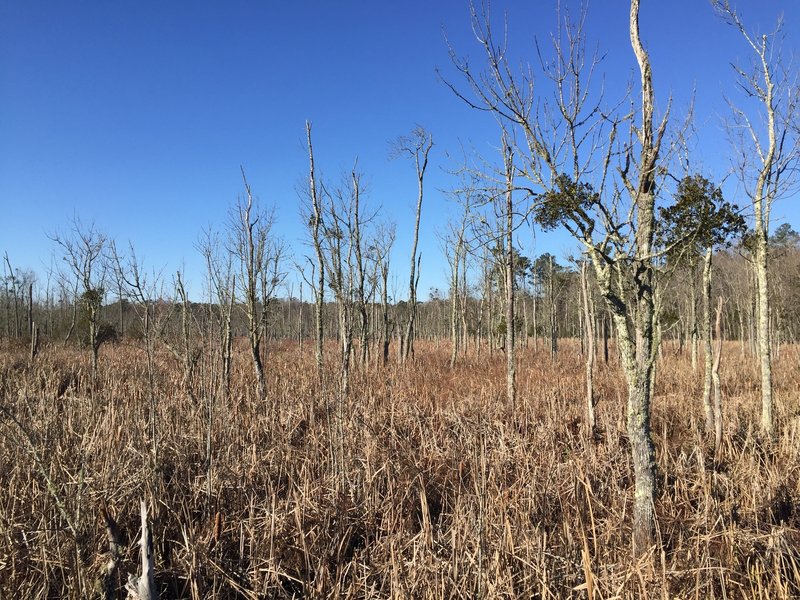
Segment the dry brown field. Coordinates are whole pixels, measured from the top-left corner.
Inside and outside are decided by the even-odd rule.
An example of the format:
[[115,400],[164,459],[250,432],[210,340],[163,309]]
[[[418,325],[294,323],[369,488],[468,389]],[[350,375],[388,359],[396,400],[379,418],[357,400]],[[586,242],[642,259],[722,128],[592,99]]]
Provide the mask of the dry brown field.
[[140,499],[150,506],[160,598],[796,598],[800,597],[800,351],[784,346],[774,367],[778,436],[769,444],[758,439],[759,394],[756,361],[733,342],[726,343],[721,372],[725,435],[721,458],[714,459],[711,439],[703,432],[701,368],[693,374],[687,353],[679,357],[668,344],[659,363],[652,425],[659,466],[658,548],[637,563],[631,560],[629,517],[633,490],[625,423],[624,384],[617,365],[599,363],[596,379],[600,435],[588,441],[582,432],[583,364],[577,343],[565,341],[555,363],[545,349],[521,348],[518,369],[519,400],[514,408],[505,403],[505,356],[500,352],[466,357],[451,371],[448,343],[417,343],[416,361],[407,367],[353,366],[350,396],[339,404],[336,354],[331,345],[324,381],[315,378],[312,344],[272,344],[267,351],[269,399],[259,400],[245,349],[236,350],[231,400],[215,399],[210,429],[211,469],[207,459],[209,428],[208,402],[219,368],[202,362],[195,377],[193,399],[181,384],[180,367],[168,354],[159,354],[155,383],[158,460],[154,461],[150,424],[150,395],[143,350],[130,344],[102,347],[98,380],[92,385],[87,353],[48,345],[32,364],[23,348],[4,347],[0,358],[0,599],[99,597],[96,578],[109,556],[102,507],[116,520],[125,542],[118,586],[137,569]]

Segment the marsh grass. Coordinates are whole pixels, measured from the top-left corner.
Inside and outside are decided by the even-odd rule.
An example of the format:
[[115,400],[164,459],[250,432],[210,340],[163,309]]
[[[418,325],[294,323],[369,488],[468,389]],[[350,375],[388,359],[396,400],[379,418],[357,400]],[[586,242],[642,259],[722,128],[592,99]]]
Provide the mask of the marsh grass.
[[451,371],[447,345],[419,343],[412,366],[354,368],[349,395],[338,412],[334,348],[321,383],[317,381],[311,343],[304,354],[287,342],[270,346],[267,361],[268,402],[256,401],[256,386],[243,347],[235,358],[231,400],[215,399],[211,435],[212,463],[207,461],[208,397],[214,385],[214,368],[205,363],[197,374],[195,401],[182,389],[180,368],[166,353],[159,356],[155,385],[159,462],[154,465],[150,442],[148,385],[144,353],[131,344],[104,347],[95,390],[87,357],[70,348],[44,347],[33,364],[23,348],[3,348],[0,359],[0,529],[0,598],[81,598],[90,596],[109,552],[100,507],[106,505],[125,536],[121,573],[136,571],[139,503],[143,497],[151,507],[158,587],[162,598],[784,598],[800,597],[800,358],[797,347],[783,347],[775,372],[779,436],[770,444],[757,439],[758,389],[755,361],[728,343],[721,373],[724,402],[724,446],[719,460],[714,460],[712,439],[703,432],[700,374],[693,374],[687,357],[664,348],[653,410],[653,429],[659,462],[658,535],[660,547],[639,563],[631,561],[629,517],[632,503],[632,476],[625,430],[625,390],[616,364],[599,364],[595,382],[599,433],[592,443],[582,436],[583,364],[576,343],[564,342],[556,364],[545,351],[520,350],[516,412],[504,405],[504,354],[466,357]]

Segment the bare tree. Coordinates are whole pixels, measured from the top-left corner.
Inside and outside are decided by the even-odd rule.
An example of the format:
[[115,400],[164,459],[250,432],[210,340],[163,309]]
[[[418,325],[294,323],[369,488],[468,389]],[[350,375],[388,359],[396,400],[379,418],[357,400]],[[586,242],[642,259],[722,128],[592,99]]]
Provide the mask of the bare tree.
[[233,307],[236,301],[236,277],[233,271],[232,258],[230,254],[222,251],[218,235],[209,229],[205,231],[197,246],[206,263],[207,272],[210,315],[209,324],[216,323],[218,330],[218,338],[222,371],[222,378],[223,398],[227,400],[230,396],[231,373],[232,363],[232,315]]
[[740,105],[728,100],[732,117],[728,127],[733,146],[735,172],[744,188],[753,210],[753,262],[756,280],[758,343],[760,360],[762,408],[761,415],[761,431],[764,436],[772,438],[774,431],[768,263],[768,244],[771,210],[774,202],[786,194],[796,181],[797,169],[800,162],[800,137],[797,124],[797,113],[800,102],[800,85],[796,69],[785,62],[781,47],[782,25],[779,21],[774,33],[758,36],[748,30],[738,11],[726,0],[712,0],[712,4],[724,20],[738,31],[752,52],[753,61],[749,67],[734,65],[738,85],[749,101],[756,100],[760,115],[748,110],[744,101]]
[[[206,261],[209,308],[208,327],[208,343],[211,366],[208,389],[206,393],[206,446],[207,504],[210,512],[213,481],[213,434],[216,398],[220,395],[227,403],[231,396],[232,348],[232,315],[236,294],[235,275],[233,271],[231,254],[222,251],[218,235],[208,228],[196,246]],[[219,354],[222,371],[221,381],[217,384],[214,378],[216,361],[213,348],[219,345]]]
[[179,269],[175,275],[174,281],[175,297],[172,306],[179,306],[180,320],[178,335],[178,342],[176,343],[167,336],[162,336],[162,339],[177,361],[181,364],[183,373],[181,387],[185,389],[190,398],[196,400],[192,383],[194,370],[200,357],[200,350],[194,346],[191,331],[191,322],[190,303],[182,274]]
[[100,312],[102,308],[105,290],[106,266],[104,258],[104,252],[107,246],[107,237],[92,224],[85,225],[77,216],[72,219],[70,231],[63,233],[56,233],[50,236],[61,250],[63,260],[79,284],[81,293],[80,303],[88,322],[88,341],[91,351],[92,379],[96,379],[99,350],[103,340],[100,335]]
[[[7,251],[4,255],[4,270],[6,273],[4,280],[6,285],[6,289],[7,337],[11,337],[11,330],[8,325],[10,316],[9,305],[9,296],[13,296],[14,315],[13,322],[13,335],[15,338],[20,337],[19,306],[20,302],[20,297],[18,281],[13,267],[12,267]],[[9,281],[11,285],[10,294],[7,286]]]
[[452,345],[451,349],[450,368],[455,367],[459,348],[459,306],[461,289],[460,285],[461,279],[465,274],[461,272],[462,256],[465,252],[465,232],[469,216],[469,204],[464,204],[462,216],[458,225],[451,223],[449,227],[449,231],[442,241],[450,272],[450,333]]
[[356,240],[360,230],[358,223],[361,218],[359,203],[361,188],[360,178],[353,171],[340,188],[325,196],[328,201],[323,217],[323,258],[325,262],[325,271],[329,274],[328,283],[333,292],[337,302],[339,318],[340,364],[340,397],[346,396],[349,390],[349,377],[353,346],[353,333],[355,324],[356,292],[358,281],[356,262]]
[[323,346],[324,334],[322,312],[324,301],[325,279],[325,263],[322,252],[322,237],[321,233],[322,221],[322,208],[320,196],[321,192],[315,170],[315,166],[311,134],[311,122],[307,121],[306,126],[307,142],[309,157],[309,195],[311,202],[311,211],[308,220],[311,231],[316,260],[313,264],[316,276],[316,282],[310,282],[315,298],[315,348],[318,379],[322,375],[323,357]]
[[124,292],[125,282],[119,269],[115,268],[111,269],[116,290],[118,303],[118,336],[120,339],[124,338],[125,327],[124,314],[124,300],[125,294]]
[[342,185],[320,199],[326,201],[321,217],[321,247],[328,284],[334,295],[338,311],[338,328],[340,351],[339,389],[336,398],[334,420],[329,422],[331,447],[334,458],[333,462],[343,475],[345,402],[350,390],[350,373],[356,316],[359,279],[356,253],[357,240],[361,233],[361,211],[359,199],[362,191],[360,177],[353,171],[343,178]]
[[[6,315],[6,336],[18,338],[26,336],[33,336],[33,286],[36,280],[36,274],[31,270],[15,269],[11,263],[7,251],[3,257],[4,279],[4,292]],[[13,297],[13,320],[11,317],[10,310]],[[25,323],[23,329],[23,310],[27,304],[25,312]]]
[[458,219],[450,222],[446,233],[441,240],[450,271],[450,334],[452,343],[450,365],[452,369],[456,363],[459,347],[466,349],[468,333],[467,318],[468,289],[467,284],[467,257],[471,250],[470,244],[475,242],[467,237],[474,233],[474,219],[479,217],[474,211],[482,203],[480,175],[466,165],[454,173],[458,178],[458,185],[447,194],[459,205],[460,213]]
[[71,307],[70,312],[70,322],[63,340],[64,348],[70,340],[76,328],[79,303],[78,294],[80,279],[73,274],[60,271],[58,273],[58,283],[60,290],[60,303],[62,308]]
[[360,320],[360,365],[364,368],[367,364],[369,349],[369,322],[367,308],[367,301],[372,292],[368,287],[368,260],[378,260],[375,251],[375,244],[370,243],[363,228],[373,220],[374,215],[365,215],[361,199],[365,189],[362,180],[362,175],[354,168],[351,173],[352,207],[352,215],[350,220],[353,251],[353,258],[355,262],[355,278],[354,291],[355,301]]
[[424,179],[430,152],[433,145],[432,135],[420,126],[416,126],[409,136],[402,136],[395,141],[392,156],[406,156],[414,162],[417,177],[418,189],[414,232],[410,264],[408,314],[404,335],[402,339],[402,358],[404,362],[413,355],[414,325],[417,309],[417,290],[419,262],[417,251],[421,213],[424,193]]
[[125,257],[116,249],[116,244],[112,241],[110,245],[110,255],[117,278],[123,282],[124,292],[131,300],[140,323],[145,348],[148,382],[148,392],[149,396],[151,444],[153,455],[153,464],[157,466],[159,461],[158,449],[157,398],[155,375],[155,343],[157,338],[161,336],[161,330],[169,314],[157,314],[157,302],[162,296],[162,276],[158,273],[148,274],[137,257],[132,243],[129,244],[129,254]]
[[248,326],[248,340],[260,398],[265,399],[267,394],[262,345],[268,325],[270,303],[282,281],[284,276],[280,269],[284,250],[282,244],[273,233],[274,215],[273,211],[263,211],[258,208],[251,188],[242,169],[242,174],[245,191],[245,198],[240,198],[231,211],[228,230],[228,249],[240,271],[238,279],[242,292],[243,306]]
[[381,244],[376,244],[376,263],[380,273],[381,287],[381,330],[380,337],[382,348],[382,363],[384,367],[388,364],[390,349],[391,335],[389,313],[389,275],[390,257],[391,249],[394,243],[396,233],[394,224],[379,226],[377,237],[381,240]]

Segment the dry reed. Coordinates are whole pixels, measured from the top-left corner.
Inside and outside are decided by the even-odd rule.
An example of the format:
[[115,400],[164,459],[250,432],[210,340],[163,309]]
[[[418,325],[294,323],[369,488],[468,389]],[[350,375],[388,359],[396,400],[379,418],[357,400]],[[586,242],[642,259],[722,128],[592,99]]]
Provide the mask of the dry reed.
[[21,347],[0,351],[0,569],[0,598],[82,598],[100,594],[95,581],[109,557],[102,506],[115,518],[126,542],[119,571],[136,572],[140,498],[150,505],[156,560],[156,579],[162,598],[790,598],[800,596],[800,392],[798,347],[784,347],[775,369],[779,438],[763,445],[756,434],[758,391],[755,361],[728,343],[721,373],[725,415],[722,457],[714,461],[712,435],[703,432],[700,374],[693,374],[687,358],[664,348],[653,410],[653,428],[660,467],[658,513],[660,549],[639,564],[631,562],[629,541],[632,480],[624,417],[624,387],[617,366],[599,364],[596,380],[598,439],[588,443],[582,433],[583,367],[577,344],[566,342],[555,364],[544,351],[520,350],[516,413],[504,405],[504,355],[469,356],[449,370],[447,346],[419,343],[413,365],[354,368],[350,396],[338,412],[334,348],[322,383],[316,380],[311,343],[302,354],[294,344],[274,344],[268,351],[268,402],[257,401],[255,381],[243,350],[235,357],[232,400],[215,399],[211,435],[212,463],[207,461],[208,403],[216,370],[208,363],[198,370],[194,401],[181,387],[180,367],[166,354],[159,356],[156,383],[159,462],[152,464],[147,376],[143,351],[126,344],[104,348],[94,391],[87,357],[72,349],[44,346],[33,363]]

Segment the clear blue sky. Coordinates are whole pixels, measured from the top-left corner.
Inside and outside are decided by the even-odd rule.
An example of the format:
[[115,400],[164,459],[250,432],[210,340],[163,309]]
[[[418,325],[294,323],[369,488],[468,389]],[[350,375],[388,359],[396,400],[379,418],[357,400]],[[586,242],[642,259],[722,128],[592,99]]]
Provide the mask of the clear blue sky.
[[[410,163],[388,160],[389,141],[421,124],[433,133],[436,145],[432,153],[421,235],[423,295],[433,286],[446,288],[444,263],[435,232],[443,227],[450,209],[440,189],[450,186],[448,154],[459,154],[459,140],[489,155],[499,136],[491,117],[469,110],[437,79],[436,68],[454,79],[444,37],[445,33],[460,54],[474,53],[466,1],[436,1],[158,2],[0,1],[0,252],[7,251],[15,266],[36,269],[43,277],[54,246],[47,236],[77,214],[124,244],[130,239],[148,264],[170,272],[185,264],[195,295],[201,291],[202,265],[194,246],[203,227],[224,222],[227,207],[242,189],[238,165],[243,165],[254,190],[263,202],[275,205],[280,231],[297,258],[304,252],[296,186],[306,175],[304,120],[314,122],[316,158],[324,175],[335,179],[358,158],[370,189],[370,197],[399,228],[393,263],[399,292],[405,289],[416,182]],[[721,94],[736,94],[730,62],[750,56],[736,32],[716,18],[705,0],[643,1],[640,29],[653,59],[657,98],[662,106],[672,92],[677,114],[683,113],[696,86],[697,161],[710,176],[727,172],[727,148],[719,122],[726,111]],[[604,66],[609,89],[621,89],[635,74],[628,38],[626,1],[596,0],[590,6],[588,36],[609,54]],[[507,11],[512,54],[534,62],[533,38],[545,39],[555,23],[554,1],[494,1],[493,14],[499,19]],[[800,7],[795,0],[739,1],[748,22],[767,31],[783,11],[789,48],[800,47]],[[536,248],[526,247],[526,254],[569,253],[574,246],[563,234],[537,235]],[[795,197],[775,205],[774,219],[800,228],[800,211]]]

